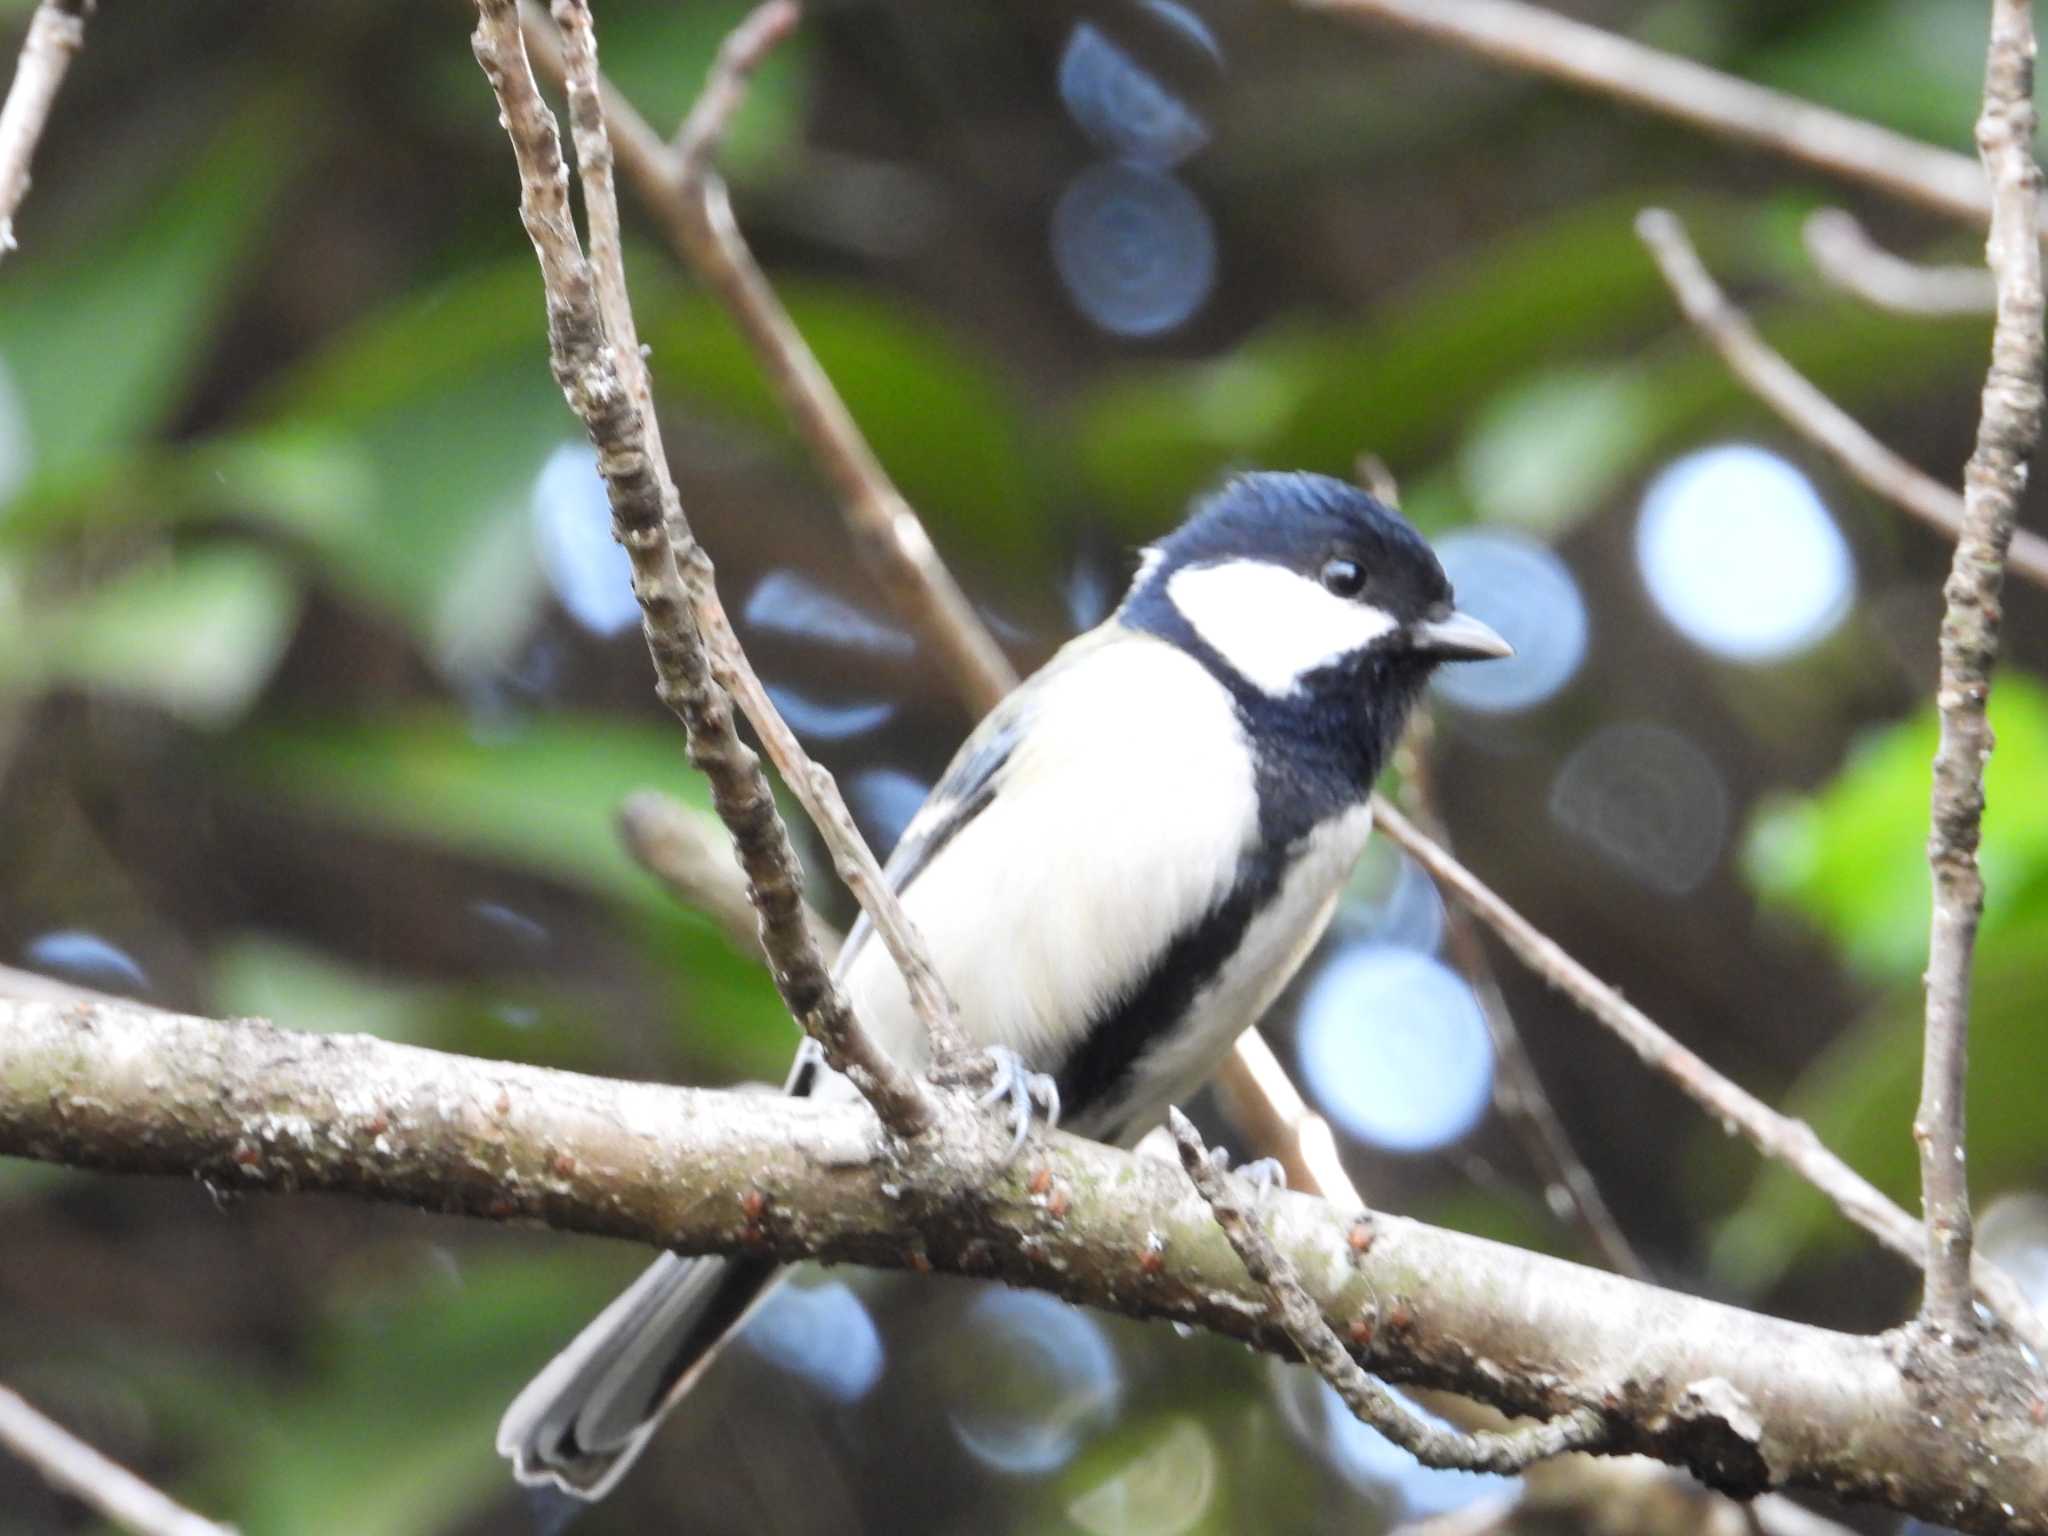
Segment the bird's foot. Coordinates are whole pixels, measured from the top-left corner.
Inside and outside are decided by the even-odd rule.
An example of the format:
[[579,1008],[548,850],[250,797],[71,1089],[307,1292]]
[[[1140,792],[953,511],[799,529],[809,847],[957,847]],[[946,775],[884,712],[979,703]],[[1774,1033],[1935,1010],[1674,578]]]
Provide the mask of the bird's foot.
[[1013,1135],[1004,1162],[1013,1159],[1026,1141],[1034,1118],[1041,1115],[1048,1130],[1058,1125],[1061,1107],[1057,1084],[1051,1074],[1027,1070],[1020,1056],[1008,1047],[994,1046],[984,1053],[992,1069],[990,1084],[978,1101],[981,1107],[1006,1104]]
[[[1235,1170],[1239,1178],[1250,1185],[1255,1204],[1264,1205],[1276,1190],[1285,1190],[1287,1186],[1285,1167],[1276,1157],[1262,1157],[1246,1163]],[[1219,1146],[1211,1149],[1209,1155],[1211,1162],[1222,1172],[1231,1172],[1229,1154],[1225,1148]]]

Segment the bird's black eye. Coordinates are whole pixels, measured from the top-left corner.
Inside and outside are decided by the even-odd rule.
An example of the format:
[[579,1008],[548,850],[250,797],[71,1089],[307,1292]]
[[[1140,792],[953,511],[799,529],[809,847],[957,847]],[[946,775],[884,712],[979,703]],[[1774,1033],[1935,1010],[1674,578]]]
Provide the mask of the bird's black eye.
[[1334,558],[1327,561],[1321,569],[1321,581],[1327,590],[1342,598],[1355,598],[1365,587],[1366,573],[1358,562],[1342,558]]

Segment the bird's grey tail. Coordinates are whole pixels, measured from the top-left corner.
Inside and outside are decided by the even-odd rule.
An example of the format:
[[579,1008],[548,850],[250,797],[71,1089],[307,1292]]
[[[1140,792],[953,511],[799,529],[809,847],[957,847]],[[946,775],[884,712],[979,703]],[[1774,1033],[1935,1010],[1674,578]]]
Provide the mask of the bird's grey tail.
[[779,1277],[778,1266],[758,1259],[682,1258],[666,1253],[582,1331],[516,1398],[500,1421],[496,1449],[512,1461],[515,1475],[524,1485],[552,1485],[584,1501],[601,1499],[632,1464],[664,1416],[685,1393]]

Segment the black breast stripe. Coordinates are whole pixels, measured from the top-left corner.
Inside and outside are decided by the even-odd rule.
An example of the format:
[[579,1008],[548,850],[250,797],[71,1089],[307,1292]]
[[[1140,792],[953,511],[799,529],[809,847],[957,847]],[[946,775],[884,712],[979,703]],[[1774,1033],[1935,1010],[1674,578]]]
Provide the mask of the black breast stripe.
[[1076,1050],[1055,1072],[1067,1124],[1079,1133],[1114,1143],[1123,1140],[1126,1132],[1150,1128],[1124,1125],[1130,1080],[1140,1056],[1184,1017],[1200,991],[1215,979],[1230,956],[1238,949],[1252,920],[1274,898],[1292,861],[1292,851],[1258,845],[1242,856],[1230,892],[1199,921],[1181,933],[1137,984],[1088,1026]]

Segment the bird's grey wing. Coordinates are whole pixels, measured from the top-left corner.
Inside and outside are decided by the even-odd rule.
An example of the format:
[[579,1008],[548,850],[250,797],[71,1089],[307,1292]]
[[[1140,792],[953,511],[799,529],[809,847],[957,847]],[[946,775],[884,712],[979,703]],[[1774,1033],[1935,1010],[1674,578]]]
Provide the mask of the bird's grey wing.
[[[1003,773],[1026,729],[1040,680],[1048,674],[1042,672],[1001,701],[964,742],[898,840],[885,865],[884,878],[891,890],[901,895],[956,836],[994,801],[1000,790]],[[863,912],[849,932],[835,964],[835,975],[843,978],[873,930],[870,919]]]

